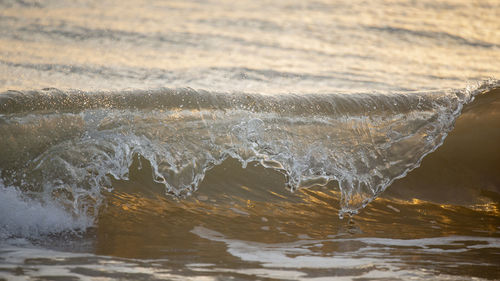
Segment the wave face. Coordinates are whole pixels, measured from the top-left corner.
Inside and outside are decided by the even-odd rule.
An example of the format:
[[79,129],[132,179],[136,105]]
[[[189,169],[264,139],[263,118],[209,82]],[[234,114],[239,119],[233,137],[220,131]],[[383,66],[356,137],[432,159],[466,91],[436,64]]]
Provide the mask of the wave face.
[[[488,81],[474,88],[452,91],[419,92],[408,94],[359,94],[299,95],[225,94],[188,89],[117,92],[66,92],[55,89],[24,92],[10,91],[0,95],[0,164],[2,201],[17,197],[19,212],[30,200],[58,211],[64,210],[79,222],[75,225],[83,228],[96,218],[104,200],[103,192],[112,193],[117,182],[129,180],[132,174],[141,173],[165,193],[178,197],[188,196],[196,192],[207,172],[230,158],[236,159],[244,169],[251,162],[284,174],[287,187],[292,190],[316,186],[337,185],[341,194],[340,216],[356,213],[379,195],[394,181],[419,166],[423,158],[441,145],[465,106],[479,115],[489,103],[479,103],[484,99],[498,100],[499,81]],[[19,232],[14,224],[0,222],[6,232]],[[2,216],[2,220],[11,220],[9,216]],[[479,95],[478,101],[467,105]]]

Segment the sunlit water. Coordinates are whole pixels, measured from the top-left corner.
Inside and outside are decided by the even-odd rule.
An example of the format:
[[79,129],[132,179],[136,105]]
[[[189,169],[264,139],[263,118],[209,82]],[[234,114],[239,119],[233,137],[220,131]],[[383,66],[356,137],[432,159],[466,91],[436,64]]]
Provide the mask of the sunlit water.
[[12,280],[277,280],[441,280],[500,279],[500,90],[500,3],[496,1],[125,1],[6,1],[0,2],[0,279]]

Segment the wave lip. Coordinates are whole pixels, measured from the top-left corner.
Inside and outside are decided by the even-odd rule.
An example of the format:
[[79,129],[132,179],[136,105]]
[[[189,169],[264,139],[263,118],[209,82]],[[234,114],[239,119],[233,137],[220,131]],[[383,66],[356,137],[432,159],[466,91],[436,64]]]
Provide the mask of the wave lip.
[[384,191],[396,179],[401,178],[417,167],[425,156],[438,148],[452,129],[464,106],[478,95],[499,87],[499,81],[491,80],[472,88],[456,91],[441,91],[400,94],[274,95],[216,93],[189,89],[117,92],[65,92],[54,89],[40,91],[18,92],[11,91],[0,95],[0,173],[5,186],[21,190],[32,198],[43,198],[44,202],[55,202],[74,216],[95,218],[102,199],[102,190],[113,191],[112,180],[129,180],[131,167],[138,157],[148,162],[151,167],[151,178],[155,183],[163,185],[166,193],[180,196],[194,193],[208,170],[230,158],[237,159],[243,167],[254,161],[285,174],[288,187],[294,189],[337,182],[342,195],[340,215],[354,214]]

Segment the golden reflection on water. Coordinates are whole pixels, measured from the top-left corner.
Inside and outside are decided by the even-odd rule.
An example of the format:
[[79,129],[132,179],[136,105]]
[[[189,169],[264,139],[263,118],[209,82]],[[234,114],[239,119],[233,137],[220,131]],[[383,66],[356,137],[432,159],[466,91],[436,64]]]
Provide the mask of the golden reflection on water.
[[[498,209],[478,209],[476,205],[469,208],[444,204],[437,204],[415,198],[409,201],[392,198],[378,198],[354,217],[342,220],[338,219],[339,191],[322,187],[299,190],[293,193],[284,190],[284,182],[269,190],[259,188],[257,182],[250,177],[239,179],[247,184],[233,187],[227,186],[217,191],[215,186],[210,186],[210,181],[222,173],[227,173],[226,168],[234,164],[227,161],[207,174],[207,180],[193,196],[177,199],[163,195],[161,189],[155,191],[153,187],[134,181],[115,182],[115,191],[107,196],[107,203],[100,213],[97,229],[97,246],[96,251],[100,254],[128,257],[163,257],[166,251],[203,251],[208,249],[196,249],[201,238],[189,232],[199,226],[214,230],[234,239],[264,243],[294,242],[306,235],[312,239],[327,239],[346,235],[350,237],[385,237],[393,239],[413,239],[427,237],[443,237],[455,235],[478,235],[485,232],[494,235],[500,234],[497,228],[500,223]],[[250,167],[245,170],[233,170],[232,173],[262,173],[265,169],[261,167]],[[220,255],[227,255],[222,245],[210,245],[210,251],[220,251]],[[317,251],[329,251],[332,247],[322,247]],[[284,180],[276,173],[276,183]],[[265,197],[274,194],[271,198]]]
[[[426,198],[425,188],[432,188],[433,173],[428,171],[440,167],[445,167],[447,157],[457,157],[464,156],[468,159],[475,159],[467,155],[475,153],[479,150],[493,151],[486,143],[469,143],[461,137],[471,134],[466,130],[480,126],[478,118],[469,118],[467,111],[458,120],[455,129],[446,140],[444,146],[426,158],[420,167],[392,186],[379,198],[372,202],[352,219],[339,220],[338,215],[340,193],[334,183],[324,187],[300,189],[293,193],[286,190],[283,176],[275,171],[251,164],[244,170],[236,160],[229,160],[209,171],[199,189],[191,197],[176,199],[165,196],[163,187],[151,181],[151,168],[144,162],[142,171],[131,166],[131,182],[116,182],[115,192],[110,195],[107,206],[101,213],[98,225],[98,249],[99,253],[128,256],[161,256],[161,248],[170,248],[174,239],[179,239],[180,248],[198,243],[199,237],[189,234],[192,229],[199,226],[218,231],[232,238],[263,243],[276,243],[284,241],[295,241],[305,234],[315,239],[324,239],[346,235],[357,237],[385,237],[393,239],[416,239],[424,237],[444,237],[452,235],[499,235],[500,218],[495,193],[483,189],[481,196],[469,198],[468,190],[457,192],[456,187],[446,185],[450,181],[440,182],[440,189],[432,190],[430,200]],[[136,249],[149,249],[136,252],[129,249],[124,253],[114,242],[136,243]],[[497,95],[493,94],[479,98],[475,104],[491,104],[490,98]],[[480,169],[495,168],[496,160],[490,158],[491,162],[479,163],[475,166],[488,165]],[[443,194],[448,201],[469,202],[465,204],[450,204],[435,194]],[[449,152],[455,148],[463,154]],[[465,181],[461,187],[470,188]],[[133,237],[133,242],[127,242],[128,237]],[[158,246],[151,247],[151,240]],[[474,192],[478,181],[474,181]],[[453,193],[451,197],[446,194]]]
[[[132,167],[131,180],[113,182],[115,190],[107,195],[107,203],[101,211],[95,232],[96,237],[95,250],[97,254],[119,257],[151,259],[155,258],[168,260],[167,269],[184,270],[183,264],[201,263],[213,265],[215,271],[239,269],[249,263],[237,255],[252,254],[259,255],[274,254],[283,255],[283,263],[310,258],[324,258],[323,263],[338,260],[342,272],[361,269],[348,267],[344,262],[362,260],[371,257],[380,262],[389,256],[402,268],[426,267],[429,263],[457,261],[461,260],[454,250],[461,251],[470,245],[472,250],[466,250],[467,255],[474,256],[475,261],[486,264],[495,258],[491,250],[473,247],[486,245],[484,241],[446,242],[452,236],[459,240],[466,236],[483,237],[498,237],[500,221],[498,214],[483,210],[435,203],[415,198],[408,200],[393,198],[378,198],[351,219],[340,220],[337,215],[340,193],[333,187],[316,187],[289,192],[284,187],[284,177],[276,172],[259,166],[249,165],[246,169],[238,168],[236,160],[229,160],[209,171],[199,190],[189,197],[175,198],[163,195],[164,191],[152,182],[150,167],[143,166],[143,170],[137,171]],[[490,267],[469,268],[469,273],[464,273],[461,267],[448,269],[451,274],[465,275],[496,276]],[[434,238],[438,239],[423,247],[419,244],[421,238]],[[250,266],[260,268],[259,262]]]

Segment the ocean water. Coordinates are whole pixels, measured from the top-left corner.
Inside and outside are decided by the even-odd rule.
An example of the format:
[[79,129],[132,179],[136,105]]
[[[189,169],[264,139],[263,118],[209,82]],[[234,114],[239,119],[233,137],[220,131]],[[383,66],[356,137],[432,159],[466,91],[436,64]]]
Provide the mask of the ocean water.
[[500,80],[500,2],[490,1],[64,1],[0,0],[0,280],[500,280]]

